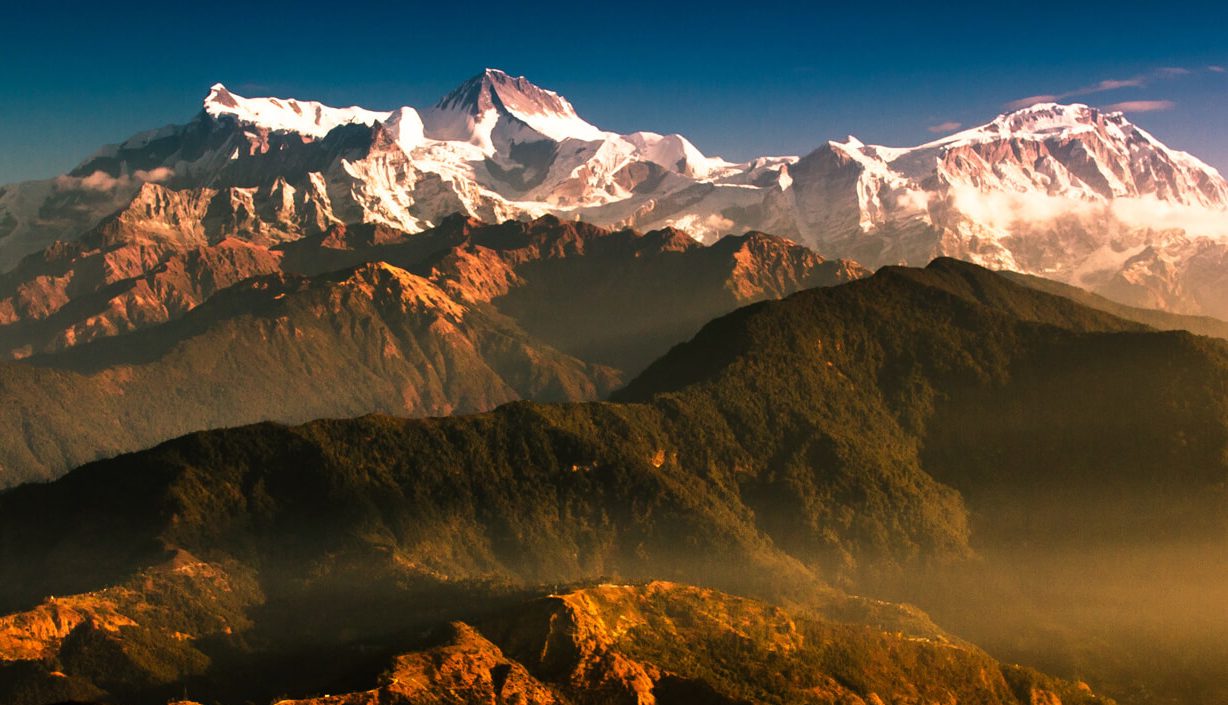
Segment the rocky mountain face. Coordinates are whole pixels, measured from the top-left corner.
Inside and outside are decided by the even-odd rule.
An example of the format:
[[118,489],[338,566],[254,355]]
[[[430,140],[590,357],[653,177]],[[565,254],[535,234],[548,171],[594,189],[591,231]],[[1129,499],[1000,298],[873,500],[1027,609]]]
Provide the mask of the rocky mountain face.
[[[609,402],[569,404],[512,403],[483,414],[414,420],[376,416],[287,427],[275,423],[196,433],[142,452],[86,465],[51,483],[25,485],[0,493],[0,631],[0,686],[10,702],[42,704],[72,697],[160,703],[187,692],[202,702],[249,702],[343,692],[353,703],[417,692],[409,675],[466,692],[583,699],[603,682],[645,702],[757,702],[773,692],[824,693],[839,702],[949,699],[991,702],[1082,702],[1093,697],[1086,689],[1003,667],[894,601],[918,604],[1011,663],[1036,664],[1132,703],[1217,702],[1222,696],[1225,633],[1222,552],[1228,373],[1226,344],[1184,333],[1161,333],[953,260],[940,260],[924,270],[887,268],[869,278],[749,306],[714,321],[653,364]],[[308,280],[308,309],[390,288],[401,319],[441,295],[442,287],[382,265],[362,265],[340,289]],[[698,585],[798,609],[786,613],[686,588],[603,588],[566,601],[578,586],[655,580]],[[871,626],[873,630],[832,631],[802,613]],[[301,300],[270,285],[271,307]],[[181,325],[228,298],[225,291],[180,321]],[[228,354],[210,356],[265,368],[274,364]],[[459,621],[459,625],[432,640],[430,629]],[[448,311],[433,302],[431,324]],[[526,598],[555,595],[527,608]]]
[[96,247],[75,243],[49,249],[38,259],[27,260],[22,267],[0,278],[0,354],[12,360],[60,350],[178,319],[216,293],[252,277],[281,272],[280,253],[236,239],[225,239],[215,244],[164,251],[141,244]]
[[753,233],[704,246],[678,230],[618,231],[546,218],[492,225],[454,216],[430,231],[412,235],[378,226],[334,226],[325,233],[272,247],[230,237],[214,244],[164,248],[144,235],[148,230],[119,228],[30,258],[0,281],[7,319],[0,329],[7,355],[31,359],[0,366],[0,387],[11,401],[0,414],[0,485],[50,477],[96,457],[141,448],[190,431],[273,419],[288,422],[379,412],[418,416],[483,411],[516,399],[575,401],[601,398],[672,346],[686,339],[711,318],[748,303],[865,276],[853,262],[830,261],[784,239]]
[[[1180,681],[1192,689],[1189,698],[1215,703],[1225,695],[1207,684],[1222,679],[1228,656],[1218,644],[1228,633],[1228,624],[1215,615],[1228,565],[1212,555],[1223,542],[1224,514],[1217,506],[1226,474],[1221,455],[1228,444],[1221,397],[1225,385],[1223,343],[1180,333],[1150,333],[1069,302],[1028,296],[955,260],[938,260],[924,271],[888,268],[841,291],[884,286],[862,306],[844,309],[823,293],[794,296],[774,306],[751,307],[717,320],[686,344],[676,347],[613,398],[624,401],[707,399],[713,409],[745,409],[729,416],[729,427],[777,438],[812,439],[816,411],[807,407],[806,370],[824,370],[850,415],[833,426],[850,432],[791,456],[801,468],[831,453],[834,467],[867,467],[856,448],[867,437],[890,438],[886,431],[869,431],[865,420],[884,412],[904,435],[881,446],[919,449],[918,465],[930,476],[957,490],[968,508],[971,544],[990,570],[944,568],[935,582],[915,572],[893,596],[924,606],[939,622],[1010,660],[1036,664],[1060,673],[1097,673],[1119,698],[1141,702],[1174,702],[1158,692]],[[777,507],[759,512],[779,522],[775,536],[789,536],[805,516],[821,512],[831,495],[818,491],[790,518]],[[866,388],[880,389],[885,407],[847,405]],[[1080,341],[1051,339],[1055,329],[1103,331]],[[955,327],[900,310],[945,311]],[[948,305],[973,299],[989,309],[954,311]],[[804,556],[808,542],[798,535],[789,552]],[[767,369],[791,370],[765,385]],[[1206,504],[1190,490],[1195,486],[1209,493]],[[1159,652],[1138,652],[1139,643],[1154,644]],[[898,276],[911,282],[891,294]],[[782,480],[788,463],[776,456]],[[1178,675],[1171,664],[1188,656]],[[831,525],[821,517],[809,526]]]
[[760,702],[836,702],[854,705],[889,702],[922,702],[945,698],[988,703],[1105,703],[1086,684],[1066,682],[1015,666],[1000,665],[974,647],[938,637],[907,636],[837,623],[710,590],[662,582],[636,586],[604,585],[571,591],[529,602],[519,614],[496,616],[476,626],[456,621],[441,633],[439,646],[397,656],[376,689],[336,696],[281,701],[280,705],[374,705],[378,703],[438,703],[515,702],[530,705],[626,702],[641,705],[731,705]]
[[872,267],[900,263],[921,265],[940,255],[1070,282],[1130,305],[1228,317],[1223,284],[1228,184],[1216,171],[1188,154],[1173,150],[1122,116],[1081,105],[1040,104],[1000,116],[985,125],[913,148],[873,146],[854,139],[829,142],[804,157],[765,157],[738,164],[704,155],[682,136],[640,132],[622,135],[602,130],[581,118],[568,100],[525,79],[488,68],[424,110],[407,107],[385,112],[274,98],[245,98],[214,85],[194,120],[143,133],[102,150],[57,180],[14,184],[0,189],[0,269],[9,269],[56,241],[76,241],[100,229],[140,226],[152,240],[180,239],[185,246],[210,244],[232,237],[266,245],[320,235],[336,225],[371,224],[410,234],[430,229],[455,212],[493,222],[549,214],[615,227],[680,227],[705,243],[747,229],[781,234],[831,256],[854,259]]
[[480,411],[520,398],[564,400],[599,398],[620,382],[618,371],[580,361],[530,337],[505,317],[458,302],[428,280],[382,262],[316,278],[277,274],[251,279],[224,291],[180,321],[22,364],[9,364],[0,371],[3,386],[12,399],[0,421],[6,441],[2,464],[6,484],[53,476],[87,459],[143,447],[189,431],[273,419],[290,421],[381,412],[418,416]]

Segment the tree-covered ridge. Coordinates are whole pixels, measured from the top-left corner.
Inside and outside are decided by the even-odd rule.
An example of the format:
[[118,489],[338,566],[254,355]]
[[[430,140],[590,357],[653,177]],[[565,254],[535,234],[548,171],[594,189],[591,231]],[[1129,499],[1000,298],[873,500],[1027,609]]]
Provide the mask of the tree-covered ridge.
[[[479,415],[414,420],[375,416],[289,426],[266,424],[191,434],[146,451],[88,465],[51,484],[25,486],[0,494],[0,612],[31,610],[50,594],[81,594],[119,584],[181,550],[213,565],[237,565],[253,574],[261,592],[250,630],[197,650],[216,665],[249,654],[253,644],[282,657],[291,643],[349,654],[356,643],[377,642],[389,653],[428,623],[457,618],[457,604],[489,604],[544,584],[667,579],[818,609],[880,624],[908,622],[908,610],[843,597],[836,588],[920,604],[1014,661],[1038,662],[1141,703],[1176,701],[1191,692],[1215,692],[1215,659],[1183,661],[1188,683],[1175,683],[1139,659],[1131,645],[1150,635],[1145,624],[1123,620],[1080,622],[1060,611],[1063,605],[1133,596],[1135,613],[1157,619],[1173,616],[1172,605],[1130,586],[1112,566],[1092,580],[1069,583],[1069,555],[1095,556],[1157,535],[1211,542],[1222,541],[1228,366],[1223,343],[1182,333],[1160,333],[953,261],[939,260],[925,270],[887,268],[869,279],[746,307],[712,322],[650,367],[610,402],[567,404],[512,403]],[[1214,610],[1216,592],[1187,592],[1204,613]],[[1179,572],[1191,566],[1177,553],[1153,565]],[[1056,596],[1019,588],[1049,578]],[[1226,626],[1212,619],[1204,627],[1211,635]]]
[[[417,417],[483,411],[516,398],[547,402],[597,400],[710,319],[750,301],[785,295],[802,288],[839,283],[865,275],[853,262],[831,261],[786,240],[761,234],[733,237],[706,248],[674,228],[644,233],[546,219],[490,225],[454,216],[432,230],[412,236],[376,226],[347,226],[263,252],[254,268],[243,264],[256,246],[227,242],[164,261],[152,256],[138,231],[95,252],[61,248],[0,279],[0,297],[8,290],[31,318],[0,326],[0,343],[26,347],[22,331],[65,332],[73,346],[19,363],[0,363],[0,394],[12,401],[0,413],[0,486],[51,477],[92,459],[142,448],[191,431],[271,420],[289,423],[378,412]],[[99,271],[127,280],[92,285],[84,282]],[[81,318],[70,330],[64,316]]]

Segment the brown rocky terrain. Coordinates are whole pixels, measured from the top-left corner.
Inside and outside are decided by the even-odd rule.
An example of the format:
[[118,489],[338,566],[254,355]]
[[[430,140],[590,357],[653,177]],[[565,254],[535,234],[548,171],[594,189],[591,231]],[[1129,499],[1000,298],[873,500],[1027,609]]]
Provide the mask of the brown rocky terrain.
[[476,626],[456,621],[441,633],[439,646],[397,656],[374,690],[281,702],[277,705],[379,705],[505,703],[532,705],[623,703],[638,705],[732,705],[773,702],[862,705],[974,702],[990,704],[1051,705],[1113,702],[1094,695],[1086,684],[1060,681],[1020,667],[1001,665],[976,648],[939,635],[926,637],[839,623],[710,590],[663,582],[637,586],[604,585],[548,596]]
[[9,482],[41,478],[96,456],[142,447],[189,431],[271,419],[288,421],[379,412],[424,416],[486,410],[515,399],[574,400],[601,398],[621,381],[618,371],[583,362],[532,339],[501,314],[458,301],[430,281],[383,262],[312,278],[279,274],[247,280],[228,289],[181,320],[26,363],[12,363],[0,372],[0,386],[13,402],[0,417],[1,434],[10,440],[0,455]]
[[107,689],[136,687],[158,689],[206,669],[210,661],[197,645],[251,628],[245,612],[262,599],[249,571],[201,561],[181,550],[164,562],[137,573],[121,583],[85,593],[62,596],[50,595],[33,608],[0,617],[0,699],[8,703],[106,699]]
[[106,246],[59,245],[2,278],[0,347],[16,358],[36,353],[19,364],[0,365],[0,388],[15,402],[0,413],[0,485],[47,477],[99,456],[140,448],[188,431],[273,419],[287,422],[377,412],[419,416],[481,411],[518,398],[548,401],[599,399],[668,348],[686,339],[711,317],[751,302],[854,279],[866,273],[853,263],[829,260],[785,240],[753,232],[706,248],[677,229],[641,233],[563,222],[553,217],[494,225],[455,216],[433,230],[413,236],[378,226],[337,226],[320,235],[275,247],[229,237],[180,247],[154,243],[140,227],[123,226]]
[[[805,287],[843,282],[866,274],[854,262],[832,262],[789,242],[754,232],[709,252],[681,231],[668,229],[643,235],[547,218],[529,223],[512,222],[488,226],[474,219],[456,217],[415,236],[380,225],[334,225],[284,243],[249,222],[219,227],[205,215],[217,209],[200,203],[199,193],[146,184],[133,203],[98,227],[95,233],[75,243],[58,243],[0,277],[0,354],[15,358],[54,352],[99,338],[117,335],[177,319],[213,294],[244,279],[274,272],[312,275],[383,260],[427,277],[463,300],[491,302],[521,289],[512,306],[532,297],[556,298],[565,284],[578,286],[566,295],[595,306],[612,294],[623,313],[680,305],[662,300],[665,296],[697,298],[681,332],[674,332],[664,346],[678,342],[709,318],[747,302],[782,296]],[[612,329],[608,311],[593,311],[589,317]],[[594,277],[606,282],[598,292],[577,284]],[[637,362],[645,364],[664,349],[653,348]],[[549,312],[522,309],[521,315],[549,317]],[[681,322],[664,315],[661,325],[678,328]],[[665,269],[680,267],[678,282]],[[525,278],[524,268],[535,268],[536,277]],[[673,259],[665,254],[685,252],[691,256]],[[629,275],[636,280],[621,286],[619,280]],[[627,296],[638,296],[640,303],[628,305]]]
[[[511,403],[481,414],[420,419],[369,416],[289,427],[270,423],[190,434],[145,451],[91,463],[55,481],[0,491],[0,611],[24,638],[9,637],[14,658],[0,670],[1,700],[38,705],[65,699],[57,672],[113,701],[157,705],[174,696],[228,704],[346,692],[363,699],[399,654],[406,673],[483,692],[518,665],[516,687],[541,686],[562,699],[607,686],[662,702],[771,702],[770,693],[814,692],[820,701],[1045,702],[1089,696],[998,665],[898,601],[914,601],[999,659],[1033,666],[1139,705],[1217,702],[1224,682],[1221,543],[1228,354],[1221,340],[1158,332],[960,262],[940,260],[924,270],[888,268],[867,279],[749,306],[711,322],[606,402],[566,404]],[[389,265],[366,264],[331,278],[272,276],[250,285],[272,317],[243,301],[227,314],[234,286],[171,325],[189,325],[200,316],[235,317],[230,334],[268,319],[316,337],[341,320],[341,343],[377,317],[392,336],[406,320],[450,336],[496,318],[423,277]],[[118,595],[178,556],[195,556],[231,577],[242,618],[195,623],[189,589],[159,588],[142,599],[164,611],[127,608]],[[615,592],[559,607],[557,597],[592,584],[667,580],[751,597],[780,607],[792,623],[745,608],[703,611],[714,595],[664,600],[662,621],[644,604]],[[294,360],[253,357],[282,347],[260,342],[219,355],[208,345],[201,361],[273,371]],[[323,358],[295,368],[331,397],[354,390],[330,383]],[[286,404],[271,386],[250,385],[251,403]],[[496,651],[462,630],[432,637],[434,627],[464,622]],[[806,614],[869,628],[828,632]],[[153,329],[77,348],[75,355],[141,337]],[[90,612],[118,629],[78,632]],[[430,357],[435,338],[418,331],[412,339]],[[63,614],[49,607],[50,596],[72,600]],[[374,315],[333,318],[333,306]],[[173,650],[161,640],[195,634]]]
[[226,239],[216,244],[164,251],[134,242],[91,251],[50,253],[35,266],[32,262],[0,281],[0,343],[4,346],[0,353],[12,358],[55,352],[95,340],[142,329],[179,318],[217,292],[251,277],[280,271],[280,253],[239,240]]

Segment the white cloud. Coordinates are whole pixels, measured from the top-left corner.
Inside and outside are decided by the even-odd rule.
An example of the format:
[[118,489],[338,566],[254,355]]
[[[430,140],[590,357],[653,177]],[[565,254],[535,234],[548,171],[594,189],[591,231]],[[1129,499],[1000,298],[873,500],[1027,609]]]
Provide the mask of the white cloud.
[[1007,103],[1004,107],[1010,110],[1017,110],[1025,108],[1038,103],[1046,103],[1055,102],[1059,100],[1061,96],[1052,94],[1041,94],[1018,99]]
[[1019,225],[1047,224],[1059,218],[1073,217],[1088,222],[1115,221],[1130,229],[1181,230],[1193,237],[1228,238],[1228,210],[1168,203],[1152,197],[1118,198],[1105,202],[1088,201],[1039,193],[982,192],[970,186],[951,190],[954,206],[977,222],[1003,233],[1009,232]]
[[[1191,74],[1191,70],[1181,67],[1162,67],[1146,73],[1123,79],[1105,79],[1093,84],[1061,93],[1036,95],[1008,102],[1004,107],[1009,110],[1018,110],[1037,103],[1056,102],[1067,99],[1128,88],[1140,88],[1158,80],[1167,80]],[[1218,69],[1223,72],[1223,67],[1207,67],[1213,71]]]
[[1180,229],[1192,236],[1225,237],[1228,233],[1228,211],[1164,202],[1152,197],[1145,198],[1117,199],[1112,202],[1111,209],[1113,215],[1126,224],[1160,230]]
[[128,188],[146,182],[160,183],[168,180],[174,176],[174,170],[168,167],[157,167],[151,170],[137,170],[132,175],[122,174],[118,177],[114,177],[107,173],[100,170],[83,177],[76,177],[65,175],[60,176],[55,179],[56,187],[62,190],[83,189],[102,192],[123,188]]
[[174,170],[169,167],[161,166],[148,171],[142,170],[138,170],[134,172],[133,176],[137,181],[160,183],[168,180],[174,176]]
[[1067,93],[1068,96],[1085,95],[1115,90],[1130,87],[1141,87],[1144,83],[1144,79],[1140,77],[1128,79],[1109,79],[1103,80],[1091,86]]
[[79,180],[79,186],[88,190],[103,191],[110,190],[118,184],[124,177],[116,178],[102,171],[96,171],[91,174]]
[[1103,107],[1104,110],[1116,112],[1150,112],[1170,110],[1175,106],[1175,102],[1168,100],[1139,100],[1137,101],[1128,101],[1107,105]]

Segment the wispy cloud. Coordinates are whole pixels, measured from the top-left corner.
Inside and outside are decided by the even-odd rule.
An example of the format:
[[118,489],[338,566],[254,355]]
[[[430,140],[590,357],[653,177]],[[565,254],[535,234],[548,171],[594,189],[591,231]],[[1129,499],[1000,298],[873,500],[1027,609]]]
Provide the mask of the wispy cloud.
[[954,121],[948,121],[929,126],[927,130],[932,133],[939,134],[951,132],[958,129],[962,126],[962,123]]
[[1136,77],[1129,79],[1109,79],[1103,80],[1095,84],[1076,91],[1072,91],[1070,95],[1083,95],[1114,90],[1130,87],[1139,87],[1143,86],[1145,82],[1143,78]]
[[174,176],[174,170],[168,167],[157,167],[151,170],[136,170],[131,175],[122,174],[118,177],[114,177],[103,171],[96,171],[84,177],[74,177],[66,175],[62,175],[56,178],[55,183],[56,187],[62,190],[81,189],[103,192],[119,188],[125,189],[136,186],[144,182],[160,183],[168,180]]
[[1038,103],[1057,102],[1065,99],[1089,95],[1126,88],[1139,87],[1146,85],[1146,80],[1143,76],[1126,79],[1106,79],[1090,85],[1062,93],[1054,94],[1044,94],[1026,97],[1007,103],[1005,107],[1012,110],[1020,109]]
[[[1010,110],[1016,110],[1038,103],[1053,102],[1127,88],[1138,88],[1146,86],[1153,82],[1171,79],[1191,74],[1189,69],[1181,67],[1162,67],[1146,73],[1123,79],[1105,79],[1086,86],[1060,93],[1035,95],[1011,101],[1004,106]],[[1211,66],[1206,70],[1224,72],[1223,67]],[[1133,101],[1137,103],[1161,103],[1166,101]]]
[[1018,110],[1039,103],[1044,103],[1055,102],[1062,97],[1054,94],[1041,94],[1018,99],[1007,103],[1004,107],[1010,110]]
[[1224,66],[1216,65],[1210,65],[1206,67],[1208,71],[1216,73],[1224,73],[1228,71]]
[[1172,109],[1175,105],[1174,101],[1166,100],[1140,100],[1136,101],[1126,101],[1103,106],[1104,110],[1119,112],[1134,112],[1132,113],[1163,111]]
[[175,173],[171,167],[160,166],[150,170],[137,170],[133,172],[133,178],[139,181],[159,183],[166,181],[173,177]]

